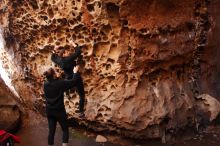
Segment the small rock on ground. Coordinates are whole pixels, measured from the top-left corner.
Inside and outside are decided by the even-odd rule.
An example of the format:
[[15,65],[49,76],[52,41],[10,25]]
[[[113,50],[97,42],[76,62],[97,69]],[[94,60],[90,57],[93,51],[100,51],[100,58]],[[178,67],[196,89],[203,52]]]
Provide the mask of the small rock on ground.
[[101,135],[97,135],[96,140],[96,142],[103,143],[107,142],[107,138],[105,138],[105,137]]

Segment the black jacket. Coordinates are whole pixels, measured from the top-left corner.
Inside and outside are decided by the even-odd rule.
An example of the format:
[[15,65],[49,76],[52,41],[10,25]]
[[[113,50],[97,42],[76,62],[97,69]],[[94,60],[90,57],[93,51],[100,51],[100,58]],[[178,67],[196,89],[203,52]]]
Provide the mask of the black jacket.
[[44,91],[46,99],[46,108],[49,109],[64,109],[64,93],[65,91],[70,89],[74,87],[73,86],[77,85],[76,84],[80,78],[80,77],[79,73],[75,73],[74,75],[73,73],[73,78],[71,80],[55,79],[50,81],[46,81],[44,84]]
[[79,46],[76,48],[76,52],[71,54],[70,56],[65,57],[61,57],[56,54],[53,53],[51,57],[51,60],[59,66],[64,72],[67,76],[69,76],[73,74],[73,69],[76,65],[75,59],[81,54],[81,48],[83,47]]

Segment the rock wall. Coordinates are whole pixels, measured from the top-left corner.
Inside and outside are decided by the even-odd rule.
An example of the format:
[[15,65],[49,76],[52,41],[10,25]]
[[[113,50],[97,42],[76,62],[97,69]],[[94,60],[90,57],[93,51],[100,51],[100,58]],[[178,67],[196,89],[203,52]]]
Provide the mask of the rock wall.
[[14,131],[18,128],[21,121],[21,112],[17,104],[14,94],[8,89],[0,75],[0,116],[1,114],[0,123],[0,129],[3,130],[10,131]]
[[[78,61],[81,67],[81,72],[85,83],[86,97],[86,103],[85,120],[81,120],[76,116],[75,111],[78,104],[78,94],[72,93],[72,100],[65,99],[65,104],[70,117],[74,118],[80,123],[98,131],[106,130],[112,131],[132,137],[141,138],[153,138],[164,137],[165,133],[175,134],[178,130],[197,124],[202,111],[197,109],[198,105],[208,106],[212,104],[204,104],[203,99],[211,98],[216,104],[214,113],[219,110],[217,101],[219,94],[219,69],[220,65],[217,61],[220,53],[218,38],[220,20],[218,7],[220,3],[216,0],[211,1],[207,0],[122,0],[16,0],[3,0],[0,5],[0,26],[6,42],[4,52],[1,56],[7,66],[16,89],[19,94],[27,105],[32,106],[43,112],[45,100],[43,96],[42,85],[43,81],[42,73],[51,66],[55,67],[50,60],[51,53],[55,48],[64,49],[69,52],[75,49],[69,44],[71,40],[81,45],[86,44],[81,57]],[[214,119],[212,111],[201,107],[210,119]],[[206,98],[197,97],[204,93],[211,95]],[[57,67],[56,71],[61,72]]]

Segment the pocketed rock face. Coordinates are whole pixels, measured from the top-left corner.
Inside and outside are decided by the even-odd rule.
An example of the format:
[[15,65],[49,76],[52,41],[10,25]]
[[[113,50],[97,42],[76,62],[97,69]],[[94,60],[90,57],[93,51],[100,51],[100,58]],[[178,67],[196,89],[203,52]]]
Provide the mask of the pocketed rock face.
[[50,58],[52,52],[56,46],[70,51],[74,50],[70,44],[71,40],[81,45],[87,44],[79,61],[82,75],[85,83],[86,97],[85,120],[78,119],[75,113],[78,102],[78,94],[72,93],[73,99],[64,101],[70,117],[74,118],[81,124],[98,131],[113,131],[130,137],[141,138],[156,138],[163,137],[168,134],[173,134],[179,130],[195,124],[200,111],[196,109],[197,102],[196,97],[204,92],[217,98],[219,90],[215,85],[219,85],[219,74],[209,70],[217,71],[220,66],[217,62],[219,49],[217,38],[220,33],[218,15],[219,17],[219,1],[197,0],[113,0],[33,0],[15,1],[3,0],[0,5],[1,25],[1,30],[6,42],[2,58],[10,71],[14,86],[26,104],[33,106],[43,112],[45,100],[43,96],[42,86],[43,80],[42,73],[52,65]]

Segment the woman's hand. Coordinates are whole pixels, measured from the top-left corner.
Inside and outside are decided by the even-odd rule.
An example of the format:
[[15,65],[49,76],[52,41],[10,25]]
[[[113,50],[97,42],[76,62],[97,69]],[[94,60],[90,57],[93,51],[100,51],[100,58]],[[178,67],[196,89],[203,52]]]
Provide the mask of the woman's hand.
[[78,72],[79,68],[78,64],[77,66],[74,67],[73,72],[76,73]]
[[77,47],[76,43],[75,43],[72,41],[70,42],[73,47]]

